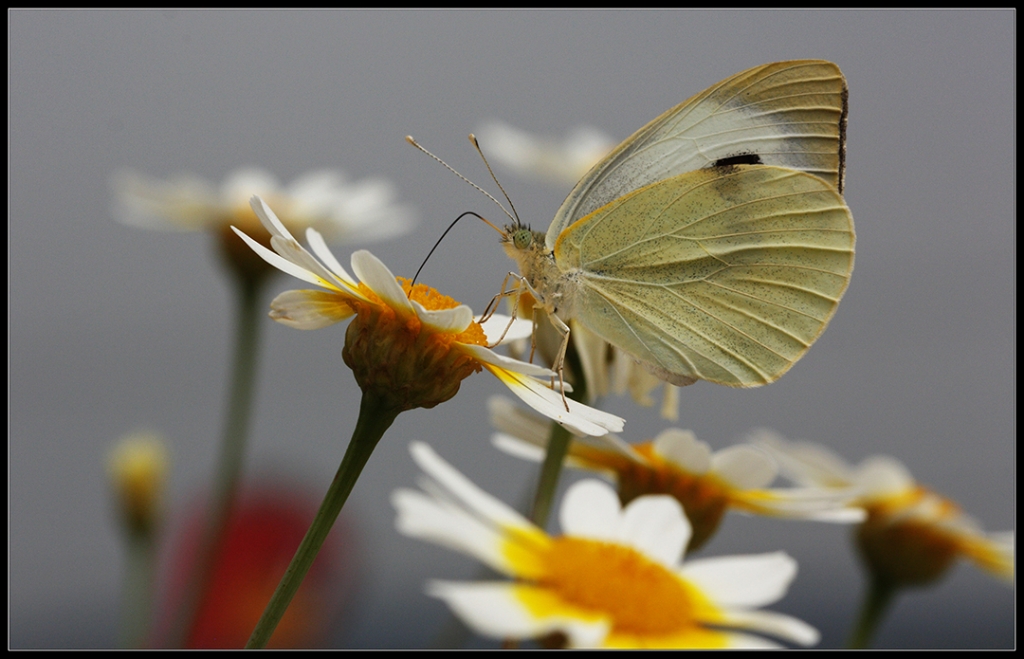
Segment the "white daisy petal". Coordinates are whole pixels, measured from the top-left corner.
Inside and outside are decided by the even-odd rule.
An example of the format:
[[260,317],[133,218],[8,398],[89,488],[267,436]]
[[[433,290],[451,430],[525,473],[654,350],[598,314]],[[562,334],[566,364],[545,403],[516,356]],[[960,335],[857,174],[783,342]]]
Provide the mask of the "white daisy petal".
[[258,168],[251,167],[238,170],[230,175],[221,185],[221,198],[233,205],[240,205],[245,203],[252,197],[256,195],[267,197],[274,195],[280,188],[278,179],[268,171]]
[[[483,346],[465,344],[462,349],[471,354],[476,360],[486,364],[490,364],[502,369],[528,376],[551,378],[557,378],[557,374],[553,371],[542,366],[528,363],[495,352]],[[571,387],[567,385],[565,391],[571,391]]]
[[778,463],[780,468],[789,480],[801,485],[831,487],[841,487],[853,485],[855,480],[854,473],[844,460],[827,448],[806,442],[790,442],[777,433],[766,429],[759,429],[751,433],[750,441],[766,450]]
[[277,236],[297,244],[295,239],[273,211],[259,196],[253,195],[250,200],[250,205],[264,226],[272,236]]
[[428,445],[422,442],[411,442],[410,451],[415,461],[420,468],[457,498],[463,505],[479,514],[483,518],[504,526],[529,530],[536,530],[535,526],[528,520],[509,506],[479,488],[443,459]]
[[132,171],[119,171],[112,176],[111,183],[114,193],[113,211],[117,219],[125,224],[150,229],[178,231],[189,231],[201,229],[218,218],[217,193],[206,181],[192,176],[181,176],[167,182],[154,180]]
[[282,271],[306,282],[316,284],[328,289],[337,290],[336,286],[332,283],[270,250],[265,247],[235,227],[230,228],[255,252],[268,263]]
[[410,301],[419,319],[425,324],[438,332],[451,333],[460,333],[466,330],[473,320],[472,310],[467,305],[459,305],[453,308],[437,310],[428,310],[416,300]]
[[898,494],[911,489],[915,487],[916,483],[909,471],[901,462],[889,456],[874,456],[864,460],[856,469],[856,483],[862,488],[863,492],[872,496]]
[[565,405],[560,394],[531,377],[500,368],[485,362],[484,366],[503,382],[518,397],[534,409],[564,426],[572,432],[581,435],[603,435],[609,432],[620,432],[625,424],[624,419],[584,405],[568,399],[569,411],[565,410]]
[[280,294],[271,303],[271,318],[280,323],[299,329],[318,329],[337,323],[354,315],[352,308],[339,299],[338,295],[329,291],[309,290],[291,290]]
[[501,451],[514,457],[534,462],[542,462],[546,454],[545,449],[533,444],[527,443],[517,437],[503,433],[494,433],[491,437],[491,442],[494,447]]
[[393,274],[378,258],[368,251],[364,250],[358,250],[352,254],[351,259],[352,269],[356,276],[388,305],[397,311],[408,316],[415,315],[415,310]]
[[782,598],[797,572],[797,563],[783,551],[765,554],[697,559],[687,562],[680,571],[681,575],[699,588],[721,606],[754,607],[772,603]]
[[499,121],[492,121],[480,127],[478,134],[482,146],[489,155],[516,171],[572,185],[603,157],[615,147],[615,142],[601,131],[584,125],[573,129],[565,139],[560,140],[536,136]]
[[751,611],[730,611],[723,622],[725,624],[765,633],[804,646],[811,646],[817,644],[820,640],[820,633],[813,627],[799,619],[787,615],[769,611],[755,610]]
[[638,498],[629,503],[623,511],[616,537],[617,542],[631,547],[670,569],[679,564],[692,533],[692,528],[677,500],[667,495],[651,495]]
[[289,196],[304,200],[314,200],[315,205],[328,205],[324,202],[337,195],[337,190],[343,186],[344,180],[338,172],[333,170],[316,170],[307,173],[294,180],[287,188]]
[[501,344],[529,337],[533,331],[533,323],[525,319],[516,319],[500,314],[493,314],[485,321],[480,324],[490,344],[501,339]]
[[270,242],[275,251],[287,260],[330,283],[329,287],[338,290],[348,290],[352,287],[339,278],[322,264],[311,254],[292,239],[279,236],[271,236]]
[[712,456],[712,471],[738,489],[754,489],[767,487],[775,478],[777,474],[777,465],[764,453],[751,445],[735,445],[719,451]]
[[323,236],[317,231],[311,227],[307,228],[306,237],[312,251],[336,276],[354,288],[356,287],[358,283],[339,262],[327,246]]
[[617,435],[609,433],[601,436],[585,437],[578,439],[583,444],[595,447],[601,450],[624,457],[633,462],[646,465],[649,464],[649,460],[635,449],[634,447]]
[[621,523],[621,507],[616,492],[608,485],[600,481],[589,479],[573,483],[566,492],[559,512],[559,522],[564,534],[572,536],[604,541],[618,542]]
[[531,610],[525,606],[521,597],[517,596],[517,591],[532,590],[529,586],[506,583],[457,583],[432,580],[427,587],[427,594],[445,601],[457,616],[479,634],[495,638],[535,638],[557,631],[563,632],[570,638],[572,647],[596,647],[607,634],[608,624],[600,620],[589,622],[568,616],[544,615]]
[[672,428],[664,431],[654,439],[654,451],[665,459],[677,465],[683,470],[696,475],[705,474],[711,467],[711,450],[707,444],[698,440],[694,434],[690,431]]
[[809,520],[827,523],[848,524],[855,524],[863,522],[867,517],[866,511],[860,508],[854,508],[843,508],[834,510],[811,513],[806,514],[803,518]]
[[[517,448],[511,445],[516,442],[529,444],[540,449],[540,456],[545,453],[551,429],[550,419],[518,406],[511,400],[501,396],[494,396],[487,400],[491,423],[499,431],[492,441],[496,446],[514,455],[528,459],[534,454],[524,446]],[[569,463],[577,462],[573,457],[574,447],[579,446],[624,457],[632,462],[647,464],[647,459],[626,442],[613,433],[599,436],[578,436],[573,438],[573,443],[570,448]]]
[[550,420],[525,409],[515,404],[512,400],[502,396],[492,396],[488,399],[487,404],[491,425],[497,430],[513,436],[518,440],[542,448],[546,447],[551,428]]
[[514,572],[503,549],[505,543],[501,530],[467,514],[463,509],[450,505],[445,505],[436,499],[417,491],[407,490],[397,490],[392,494],[391,501],[398,513],[395,524],[398,531],[404,535],[432,542],[475,558],[496,570],[514,576]]
[[807,487],[783,489],[782,488],[740,491],[734,493],[737,504],[745,511],[787,518],[811,520],[834,523],[852,523],[864,521],[866,515],[864,509],[857,507],[850,507],[859,491],[852,488],[828,488]]

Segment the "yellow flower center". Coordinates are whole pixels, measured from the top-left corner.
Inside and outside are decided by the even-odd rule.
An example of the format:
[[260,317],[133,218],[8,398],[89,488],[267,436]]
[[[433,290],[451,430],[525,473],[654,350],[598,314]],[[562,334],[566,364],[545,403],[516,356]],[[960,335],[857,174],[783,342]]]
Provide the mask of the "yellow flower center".
[[699,592],[666,568],[631,548],[620,545],[573,537],[560,537],[553,540],[544,558],[545,574],[537,581],[557,594],[562,601],[610,620],[613,633],[647,635],[675,634],[698,625],[697,611],[713,606]]
[[[410,280],[402,277],[395,277],[410,300],[415,301],[422,305],[425,309],[433,311],[455,308],[461,304],[457,301],[422,283],[411,285]],[[447,346],[454,342],[472,345],[488,345],[487,339],[480,324],[473,320],[468,327],[460,333],[434,333],[439,344]],[[377,307],[391,311],[388,318],[394,318],[394,311],[371,289],[361,282],[357,285],[360,292],[374,303]],[[422,325],[418,318],[413,317],[406,319],[406,326],[409,332],[418,333]],[[356,312],[360,311],[358,302],[352,302]]]
[[[481,363],[466,351],[455,349],[454,344],[487,345],[486,337],[480,325],[474,321],[462,332],[447,332],[426,328],[415,314],[400,314],[361,282],[358,289],[370,302],[364,302],[351,298],[346,301],[357,314],[348,328],[343,356],[364,392],[371,390],[390,401],[399,409],[429,408],[449,399],[458,391],[461,380],[482,369]],[[423,284],[412,286],[408,280],[397,278],[409,297],[430,310],[443,310],[459,306],[456,301]]]

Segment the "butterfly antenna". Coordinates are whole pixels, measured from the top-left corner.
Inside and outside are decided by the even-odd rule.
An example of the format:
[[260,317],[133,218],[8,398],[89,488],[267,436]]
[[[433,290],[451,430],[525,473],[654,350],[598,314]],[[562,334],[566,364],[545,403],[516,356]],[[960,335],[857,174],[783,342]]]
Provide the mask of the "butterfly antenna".
[[514,216],[513,221],[517,227],[521,227],[522,225],[517,212],[511,199],[498,180],[484,154],[475,135],[471,133],[468,137],[483,161],[494,182],[501,191],[508,203]]
[[504,233],[485,218],[476,213],[471,211],[467,211],[458,216],[441,235],[435,243],[419,267],[410,283],[410,288],[407,297],[411,297],[412,288],[415,284],[418,277],[426,263],[448,233],[455,225],[459,220],[468,215],[473,216],[481,220],[496,230],[500,233]]
[[[442,165],[461,179],[486,196],[490,199],[501,209],[504,214],[518,226],[520,224],[518,218],[509,213],[494,196],[464,176],[441,159],[421,146],[412,136],[406,136],[406,141]],[[483,218],[477,215],[481,220]],[[502,235],[505,232],[501,231]]]

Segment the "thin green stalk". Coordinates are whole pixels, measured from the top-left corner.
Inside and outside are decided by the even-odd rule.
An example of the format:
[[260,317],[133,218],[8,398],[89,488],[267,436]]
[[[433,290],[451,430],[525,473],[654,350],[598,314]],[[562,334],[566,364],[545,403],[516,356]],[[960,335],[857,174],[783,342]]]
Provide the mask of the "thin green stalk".
[[868,589],[863,602],[857,625],[848,643],[848,647],[852,649],[865,649],[870,647],[879,625],[885,613],[892,602],[897,591],[897,586],[890,581],[874,578],[870,578]]
[[262,325],[260,301],[267,277],[248,277],[240,275],[233,278],[237,288],[236,336],[227,414],[221,442],[213,493],[197,555],[197,561],[187,583],[183,600],[170,635],[172,647],[184,647],[210,583],[213,570],[238,490],[248,437],[255,386],[260,329]]
[[[546,528],[560,475],[572,438],[568,430],[556,423],[552,422],[544,461],[542,465],[539,481],[530,516],[531,521],[541,528]],[[568,350],[565,359],[565,367],[567,371],[580,375],[574,379],[574,389],[568,396],[577,401],[586,401],[587,397],[586,384],[578,355],[575,350]]]
[[151,533],[128,533],[126,540],[127,559],[123,598],[120,647],[128,649],[138,649],[148,647],[149,636],[155,590],[156,560],[156,544]]
[[562,425],[552,422],[545,458],[541,470],[537,489],[530,516],[531,520],[538,526],[542,528],[546,527],[564,460],[571,442],[571,435]]
[[317,514],[250,637],[246,648],[264,648],[269,640],[306,575],[377,443],[396,418],[401,409],[393,407],[380,398],[364,391],[357,423],[344,457]]

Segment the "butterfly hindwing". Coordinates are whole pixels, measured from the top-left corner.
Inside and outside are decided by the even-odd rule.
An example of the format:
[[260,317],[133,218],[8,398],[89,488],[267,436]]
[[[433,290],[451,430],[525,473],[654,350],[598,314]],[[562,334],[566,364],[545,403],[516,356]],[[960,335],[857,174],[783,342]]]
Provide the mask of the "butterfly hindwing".
[[801,356],[828,324],[848,283],[853,265],[854,234],[851,214],[837,190],[822,179],[795,169],[756,165],[703,168],[661,180],[614,200],[562,231],[554,250],[559,270],[577,273],[576,317],[602,338],[626,351],[671,383],[686,384],[697,378],[732,386],[756,386],[776,380]]

